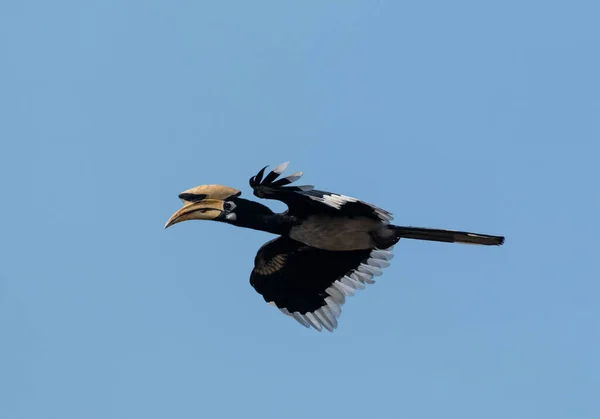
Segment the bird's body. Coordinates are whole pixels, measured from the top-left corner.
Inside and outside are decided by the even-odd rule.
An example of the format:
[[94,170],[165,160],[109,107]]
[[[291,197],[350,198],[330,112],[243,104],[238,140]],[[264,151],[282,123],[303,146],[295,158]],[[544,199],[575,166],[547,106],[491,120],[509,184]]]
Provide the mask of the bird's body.
[[311,326],[320,331],[324,328],[331,331],[336,328],[345,299],[374,281],[374,277],[380,275],[393,256],[392,247],[402,238],[486,245],[502,245],[504,237],[446,230],[397,226],[390,224],[393,216],[387,211],[352,197],[316,190],[311,186],[287,186],[302,176],[302,172],[277,180],[286,167],[286,163],[278,166],[265,176],[265,167],[249,181],[256,197],[283,201],[289,209],[282,213],[275,213],[260,203],[240,198],[239,190],[219,185],[205,185],[193,188],[180,194],[184,206],[171,217],[165,227],[187,220],[198,219],[220,221],[234,225],[268,232],[280,236],[262,245],[255,258],[255,266],[251,274],[250,283],[265,300],[307,327]]

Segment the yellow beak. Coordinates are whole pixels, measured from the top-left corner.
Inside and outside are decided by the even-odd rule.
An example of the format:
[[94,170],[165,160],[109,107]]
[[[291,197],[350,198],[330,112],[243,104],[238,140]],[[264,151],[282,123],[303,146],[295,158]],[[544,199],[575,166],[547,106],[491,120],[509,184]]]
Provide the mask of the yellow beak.
[[222,214],[223,210],[224,201],[215,199],[206,199],[198,202],[190,202],[184,201],[184,206],[173,214],[165,224],[165,229],[173,225],[183,221],[194,220],[214,220]]

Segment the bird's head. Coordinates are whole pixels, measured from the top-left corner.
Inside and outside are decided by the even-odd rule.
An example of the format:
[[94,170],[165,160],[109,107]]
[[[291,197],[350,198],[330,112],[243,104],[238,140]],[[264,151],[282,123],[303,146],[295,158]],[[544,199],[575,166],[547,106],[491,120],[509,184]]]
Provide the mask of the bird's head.
[[240,191],[226,186],[218,185],[202,185],[182,192],[179,196],[183,203],[183,207],[174,213],[169,219],[165,225],[165,229],[181,221],[193,220],[235,221],[236,215],[234,211],[236,207],[235,199],[242,194]]

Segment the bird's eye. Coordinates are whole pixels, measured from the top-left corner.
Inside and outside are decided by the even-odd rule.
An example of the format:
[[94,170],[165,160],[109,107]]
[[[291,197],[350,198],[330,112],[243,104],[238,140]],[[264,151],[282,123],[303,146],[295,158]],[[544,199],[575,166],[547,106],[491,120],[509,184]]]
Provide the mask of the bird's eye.
[[229,201],[226,201],[223,206],[224,210],[229,211],[233,210],[236,206],[233,202]]

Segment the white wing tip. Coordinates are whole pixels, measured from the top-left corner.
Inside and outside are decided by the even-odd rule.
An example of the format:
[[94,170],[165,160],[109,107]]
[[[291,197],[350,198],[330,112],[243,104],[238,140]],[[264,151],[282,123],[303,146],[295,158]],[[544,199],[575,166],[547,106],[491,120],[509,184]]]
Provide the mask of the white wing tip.
[[[357,290],[365,289],[365,284],[371,284],[375,283],[373,277],[381,275],[384,268],[389,267],[389,261],[393,256],[391,248],[386,250],[376,249],[372,250],[369,256],[364,260],[355,268],[339,279],[333,282],[325,291],[328,295],[324,300],[324,305],[312,312],[308,312],[304,314],[297,312],[290,313],[288,309],[284,308],[278,309],[283,313],[293,318],[304,327],[309,328],[311,327],[320,332],[324,329],[333,332],[338,326],[338,319],[341,315],[345,298],[354,295]],[[273,303],[269,302],[270,305],[277,306]]]
[[290,162],[289,161],[285,161],[287,162],[284,162],[275,167],[272,171],[275,173],[280,174],[284,172],[288,166]]

